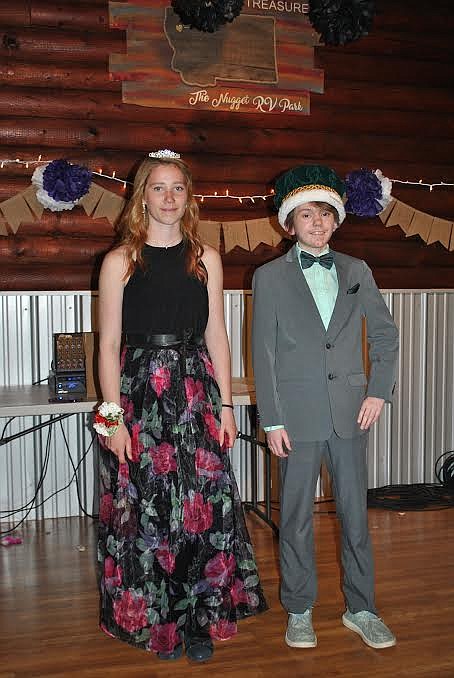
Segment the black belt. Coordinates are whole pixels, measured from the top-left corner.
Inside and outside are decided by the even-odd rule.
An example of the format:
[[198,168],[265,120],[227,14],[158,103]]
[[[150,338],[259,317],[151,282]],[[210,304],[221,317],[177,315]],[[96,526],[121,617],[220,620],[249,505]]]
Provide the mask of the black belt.
[[125,336],[125,344],[142,348],[166,348],[177,347],[183,345],[195,345],[200,346],[205,343],[203,336],[198,336],[194,335],[192,330],[187,330],[177,333],[155,334],[146,335],[142,334],[133,334],[127,333]]

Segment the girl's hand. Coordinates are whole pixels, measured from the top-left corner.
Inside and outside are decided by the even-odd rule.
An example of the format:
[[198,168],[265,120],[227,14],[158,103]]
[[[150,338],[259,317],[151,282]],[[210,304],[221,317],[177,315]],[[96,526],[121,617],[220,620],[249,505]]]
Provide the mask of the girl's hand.
[[115,434],[109,437],[104,437],[104,446],[108,449],[118,458],[120,464],[124,464],[126,461],[125,454],[132,461],[131,440],[128,430],[123,422],[119,427]]
[[219,439],[221,447],[232,448],[236,439],[238,431],[235,420],[233,409],[224,407],[222,407],[221,416],[221,422],[219,434]]

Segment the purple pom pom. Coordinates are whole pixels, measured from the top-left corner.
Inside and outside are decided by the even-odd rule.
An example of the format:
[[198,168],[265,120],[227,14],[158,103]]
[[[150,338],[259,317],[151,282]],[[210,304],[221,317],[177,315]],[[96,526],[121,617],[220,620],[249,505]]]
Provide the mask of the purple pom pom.
[[92,175],[91,171],[82,166],[71,164],[65,160],[61,159],[50,162],[46,167],[43,173],[43,188],[55,201],[70,202],[75,202],[88,192],[91,183]]
[[379,201],[382,197],[382,188],[381,183],[375,173],[370,170],[364,169],[352,171],[345,177],[347,201],[345,205],[346,212],[352,213],[358,216],[369,217],[375,217],[383,208]]

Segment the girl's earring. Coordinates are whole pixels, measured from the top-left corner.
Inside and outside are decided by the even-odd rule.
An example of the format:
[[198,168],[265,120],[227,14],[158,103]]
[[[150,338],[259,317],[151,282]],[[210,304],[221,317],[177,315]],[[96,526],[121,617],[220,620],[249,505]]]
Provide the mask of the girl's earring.
[[142,208],[143,216],[145,217],[146,215],[147,207],[145,202],[143,200],[142,202]]

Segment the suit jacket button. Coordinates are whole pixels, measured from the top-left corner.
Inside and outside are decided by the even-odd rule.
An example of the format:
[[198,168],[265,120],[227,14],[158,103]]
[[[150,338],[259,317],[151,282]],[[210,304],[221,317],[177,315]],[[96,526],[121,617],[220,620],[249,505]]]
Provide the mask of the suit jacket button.
[[335,377],[335,375],[331,373],[330,374],[329,372],[328,377],[329,380],[333,380]]
[[326,343],[326,349],[330,349],[331,348],[331,344],[330,343]]

